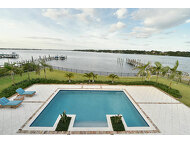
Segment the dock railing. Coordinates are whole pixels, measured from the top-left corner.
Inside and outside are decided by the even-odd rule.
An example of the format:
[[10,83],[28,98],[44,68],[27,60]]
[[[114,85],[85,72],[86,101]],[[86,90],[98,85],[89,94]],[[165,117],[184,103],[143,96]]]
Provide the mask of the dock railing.
[[111,74],[115,74],[119,76],[126,77],[132,77],[137,76],[137,73],[130,73],[116,72],[110,72],[100,71],[86,70],[77,69],[65,68],[56,66],[52,66],[54,70],[55,69],[58,70],[71,72],[85,74],[83,73],[88,73],[93,72],[95,74],[107,76]]

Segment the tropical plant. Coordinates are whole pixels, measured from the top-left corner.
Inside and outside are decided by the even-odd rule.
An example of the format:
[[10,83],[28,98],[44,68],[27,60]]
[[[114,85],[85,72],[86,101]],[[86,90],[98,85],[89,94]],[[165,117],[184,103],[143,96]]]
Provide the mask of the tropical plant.
[[166,66],[162,68],[161,71],[161,75],[164,77],[167,75],[168,78],[169,76],[170,67],[168,66]]
[[150,79],[152,71],[151,70],[150,62],[148,62],[148,63],[143,65],[143,64],[136,67],[133,69],[138,69],[139,70],[137,74],[137,76],[142,76],[142,81],[144,77],[144,76],[149,79]]
[[177,60],[173,68],[170,68],[170,73],[169,77],[170,81],[169,88],[171,88],[172,82],[173,81],[177,74],[177,69],[179,65],[179,64],[178,60]]
[[93,72],[90,73],[92,77],[92,82],[96,81],[94,80],[97,79],[98,74],[94,74]]
[[65,78],[66,76],[69,80],[69,84],[71,82],[71,78],[75,76],[74,75],[73,73],[65,73]]
[[15,84],[14,76],[15,74],[19,74],[22,75],[22,71],[23,72],[21,68],[16,66],[16,63],[11,64],[9,63],[4,63],[4,68],[8,71],[6,72],[10,73],[13,84]]
[[0,77],[1,77],[7,74],[7,69],[3,68],[5,67],[0,67]]
[[41,60],[40,63],[40,65],[44,71],[44,75],[46,80],[46,68],[47,68],[51,71],[53,71],[53,69],[51,65],[47,64],[45,60]]
[[112,79],[112,83],[114,83],[114,79],[118,79],[119,77],[115,74],[110,74],[108,77]]
[[60,113],[61,119],[61,121],[64,123],[68,122],[67,121],[67,116],[65,110],[61,115]]
[[92,74],[90,73],[86,73],[85,72],[84,77],[88,78],[90,84],[90,78],[91,80]]
[[35,64],[34,66],[34,70],[36,73],[36,74],[40,75],[40,73],[41,69],[40,64]]
[[122,116],[118,114],[119,115],[115,115],[114,121],[115,123],[119,123],[119,121],[121,121]]
[[34,62],[30,62],[22,64],[23,70],[27,72],[28,78],[29,81],[30,79],[30,73],[31,71],[35,71],[35,66],[36,66]]
[[158,77],[160,74],[163,67],[161,63],[159,62],[155,62],[154,64],[156,65],[153,67],[153,71],[156,75],[156,82],[158,82]]
[[15,69],[15,73],[20,75],[21,77],[24,72],[23,68],[20,66],[16,66]]
[[177,71],[176,74],[177,79],[177,83],[181,82],[182,76],[183,76],[183,72],[181,71]]

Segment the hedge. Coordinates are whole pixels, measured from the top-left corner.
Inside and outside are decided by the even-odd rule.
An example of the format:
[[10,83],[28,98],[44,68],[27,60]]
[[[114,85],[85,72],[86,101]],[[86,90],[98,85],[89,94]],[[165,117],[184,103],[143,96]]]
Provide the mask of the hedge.
[[[40,83],[41,84],[75,84],[84,83],[88,83],[88,81],[87,80],[77,81],[73,81],[69,83],[68,81],[52,80],[53,79],[36,78],[38,79],[24,80],[22,81],[17,83],[14,85],[10,86],[7,88],[3,89],[1,93],[0,92],[0,97],[9,97],[16,93],[16,89],[21,88],[25,88],[34,84]],[[96,83],[97,84],[102,84],[117,85],[150,85],[158,88],[166,92],[176,98],[181,98],[182,96],[178,90],[172,88],[168,88],[170,87],[164,84],[158,83],[151,81],[143,81],[125,82],[115,82],[112,84],[111,81],[96,81],[92,84]]]

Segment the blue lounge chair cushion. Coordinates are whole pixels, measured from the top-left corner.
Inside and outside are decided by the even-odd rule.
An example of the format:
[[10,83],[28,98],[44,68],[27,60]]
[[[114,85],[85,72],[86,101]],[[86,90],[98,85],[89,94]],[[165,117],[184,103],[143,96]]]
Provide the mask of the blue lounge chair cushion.
[[11,105],[9,106],[13,105],[12,106],[20,104],[22,101],[14,100],[16,101],[11,101],[6,104],[7,105]]
[[0,98],[3,100],[1,101],[4,101],[6,103],[11,102],[5,97]]
[[21,88],[20,88],[15,91],[21,95],[30,95],[35,93],[35,91],[25,91]]
[[14,100],[16,101],[9,101],[7,98],[3,97],[0,99],[0,104],[4,106],[8,105],[12,106],[10,105],[14,106],[19,104],[23,101]]
[[23,95],[23,94],[25,91],[21,88],[20,88],[15,91],[21,95]]
[[6,105],[6,104],[1,98],[0,101],[0,105]]
[[26,91],[22,94],[29,95],[34,94],[36,92],[34,91]]

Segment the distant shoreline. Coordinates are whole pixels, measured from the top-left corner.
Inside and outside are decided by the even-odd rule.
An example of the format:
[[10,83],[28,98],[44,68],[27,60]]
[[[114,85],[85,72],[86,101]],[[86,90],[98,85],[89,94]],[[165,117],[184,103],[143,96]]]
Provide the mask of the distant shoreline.
[[34,49],[18,48],[0,48],[0,50],[47,50],[64,51],[73,51],[86,52],[90,52],[107,53],[111,53],[128,54],[135,54],[152,55],[169,56],[187,57],[190,57],[190,52],[186,51],[159,51],[153,50],[149,51],[141,50],[96,50],[90,49],[80,50],[80,49],[78,50],[74,49],[76,50],[71,50],[55,49]]
[[154,55],[167,56],[171,56],[186,57],[190,57],[190,52],[180,51],[164,51],[166,52],[151,50],[153,51],[147,51],[143,50],[145,51],[135,50],[93,50],[89,49],[91,50],[73,50],[73,51],[88,52],[97,52],[101,53],[99,52],[108,53],[113,53],[128,54],[137,54],[150,55]]
[[0,50],[59,50],[66,51],[70,51],[72,50],[68,50],[58,49],[34,49],[20,48],[0,48]]

